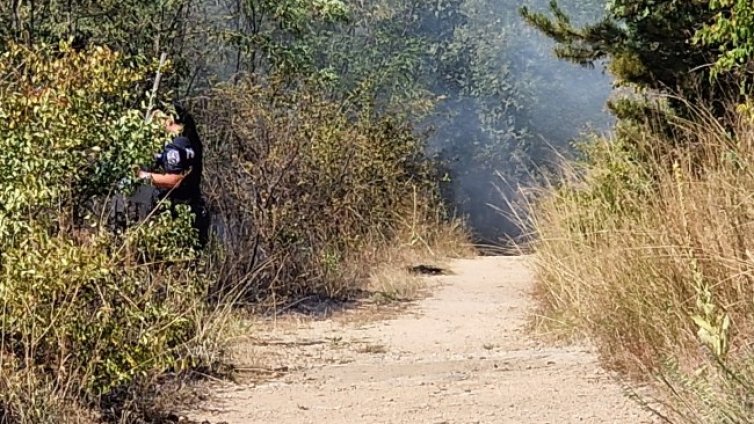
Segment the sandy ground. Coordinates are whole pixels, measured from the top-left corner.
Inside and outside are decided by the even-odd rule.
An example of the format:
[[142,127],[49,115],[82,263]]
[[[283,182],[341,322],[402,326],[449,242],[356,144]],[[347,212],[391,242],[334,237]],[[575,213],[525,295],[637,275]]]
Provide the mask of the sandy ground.
[[257,359],[257,367],[282,371],[266,380],[219,387],[211,400],[197,407],[190,418],[217,423],[444,423],[618,423],[635,424],[655,422],[650,415],[629,399],[620,386],[598,367],[592,351],[577,347],[553,348],[538,344],[524,330],[526,314],[532,304],[528,294],[534,284],[525,257],[484,257],[452,263],[453,275],[430,278],[431,296],[400,312],[376,320],[372,313],[357,309],[341,313],[333,320],[289,319],[263,325],[248,344],[248,357]]

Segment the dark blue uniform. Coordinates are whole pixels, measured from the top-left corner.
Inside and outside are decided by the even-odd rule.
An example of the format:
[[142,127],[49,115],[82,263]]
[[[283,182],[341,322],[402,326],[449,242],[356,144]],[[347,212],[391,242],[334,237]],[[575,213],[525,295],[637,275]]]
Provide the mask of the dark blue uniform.
[[171,143],[167,144],[163,150],[157,158],[157,164],[165,173],[185,175],[178,187],[168,190],[160,190],[159,197],[166,198],[171,201],[173,205],[180,204],[188,205],[195,216],[194,221],[194,228],[198,230],[199,241],[202,246],[207,242],[209,226],[209,217],[201,195],[201,185],[203,166],[203,147],[198,137],[178,136]]
[[179,186],[171,190],[165,190],[162,194],[171,200],[181,203],[191,203],[201,200],[201,187],[203,150],[200,142],[192,142],[189,137],[179,136],[167,145],[159,156],[158,162],[165,172],[171,174],[180,174],[185,176]]

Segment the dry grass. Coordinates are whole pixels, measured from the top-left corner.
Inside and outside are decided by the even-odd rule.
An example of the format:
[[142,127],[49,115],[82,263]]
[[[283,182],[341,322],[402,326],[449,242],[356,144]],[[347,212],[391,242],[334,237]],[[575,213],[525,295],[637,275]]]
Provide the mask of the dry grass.
[[379,266],[372,274],[369,281],[368,289],[377,301],[398,301],[411,300],[417,298],[419,294],[426,286],[426,282],[421,278],[408,272],[405,267],[401,267],[393,263],[390,263]]
[[754,422],[754,408],[747,406],[754,391],[751,340],[754,335],[754,155],[754,133],[750,125],[738,125],[732,138],[716,121],[703,117],[697,124],[681,123],[674,143],[685,146],[657,156],[651,146],[668,146],[670,141],[641,134],[622,134],[621,140],[599,141],[590,148],[590,157],[585,165],[574,165],[569,171],[569,183],[547,187],[534,205],[530,226],[539,235],[535,256],[538,279],[538,295],[541,307],[537,319],[538,329],[567,336],[584,335],[595,341],[604,364],[627,375],[658,380],[665,406],[679,422],[730,423]]
[[367,288],[378,301],[404,301],[417,299],[427,287],[427,279],[412,270],[418,267],[446,269],[450,260],[454,258],[465,258],[473,256],[476,252],[471,242],[469,233],[460,221],[448,221],[438,217],[433,220],[417,219],[428,215],[417,215],[415,206],[413,206],[414,214],[408,213],[403,215],[417,217],[407,222],[398,230],[393,243],[378,245],[371,260],[365,262],[371,262]]

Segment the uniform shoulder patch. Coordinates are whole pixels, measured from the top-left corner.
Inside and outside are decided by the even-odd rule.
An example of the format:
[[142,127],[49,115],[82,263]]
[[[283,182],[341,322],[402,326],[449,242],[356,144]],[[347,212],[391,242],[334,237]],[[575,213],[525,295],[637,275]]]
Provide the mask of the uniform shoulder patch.
[[166,153],[166,159],[168,164],[172,166],[175,166],[179,164],[181,160],[179,151],[175,149],[168,149]]

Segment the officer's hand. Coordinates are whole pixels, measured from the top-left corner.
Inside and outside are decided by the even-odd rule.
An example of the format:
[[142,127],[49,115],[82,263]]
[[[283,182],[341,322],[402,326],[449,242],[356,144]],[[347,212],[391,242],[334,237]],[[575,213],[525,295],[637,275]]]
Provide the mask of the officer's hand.
[[139,170],[137,174],[138,179],[147,179],[151,178],[151,174],[148,172],[141,170]]

